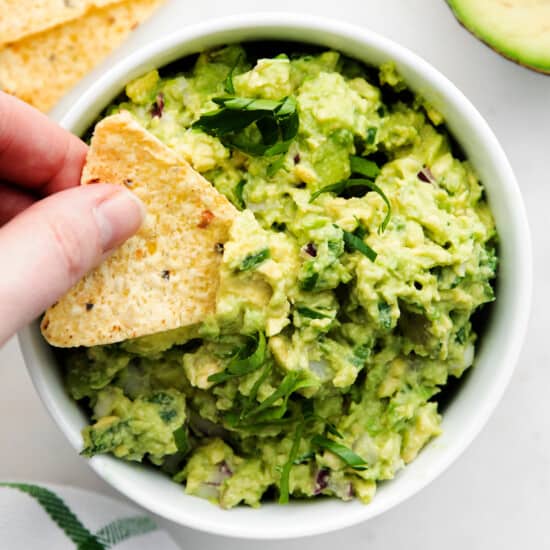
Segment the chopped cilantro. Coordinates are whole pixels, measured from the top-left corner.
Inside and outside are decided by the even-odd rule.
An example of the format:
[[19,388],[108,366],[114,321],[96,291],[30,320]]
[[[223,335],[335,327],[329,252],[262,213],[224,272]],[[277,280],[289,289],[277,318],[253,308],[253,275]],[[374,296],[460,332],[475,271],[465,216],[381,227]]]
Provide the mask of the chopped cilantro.
[[265,261],[270,258],[270,252],[268,248],[262,250],[257,253],[248,255],[244,259],[241,263],[238,269],[240,271],[248,271],[254,269]]

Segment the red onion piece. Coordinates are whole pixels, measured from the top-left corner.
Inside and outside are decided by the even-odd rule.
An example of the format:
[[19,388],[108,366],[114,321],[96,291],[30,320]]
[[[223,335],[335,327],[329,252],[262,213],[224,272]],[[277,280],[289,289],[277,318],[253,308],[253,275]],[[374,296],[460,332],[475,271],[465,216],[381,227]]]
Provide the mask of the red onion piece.
[[317,473],[316,477],[315,482],[314,494],[317,495],[321,493],[325,489],[328,487],[329,479],[330,475],[328,470],[324,469],[320,469]]
[[164,96],[162,92],[157,95],[155,102],[152,107],[151,110],[151,115],[153,118],[158,117],[156,118],[161,118],[163,113],[164,107]]
[[434,176],[431,171],[428,167],[424,166],[418,173],[417,176],[421,181],[432,184],[436,184],[437,182],[436,178]]
[[314,243],[309,242],[303,249],[305,253],[309,255],[309,256],[316,257],[317,255],[317,249]]

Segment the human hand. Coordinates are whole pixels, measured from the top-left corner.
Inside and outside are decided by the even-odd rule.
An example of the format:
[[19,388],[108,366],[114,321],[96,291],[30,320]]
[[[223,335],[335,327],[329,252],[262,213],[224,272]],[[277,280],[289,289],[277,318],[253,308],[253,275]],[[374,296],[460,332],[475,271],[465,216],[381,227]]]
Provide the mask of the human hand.
[[86,145],[79,139],[61,128],[34,109],[15,98],[0,91],[0,346],[13,334],[55,302],[81,278],[115,248],[137,231],[143,221],[144,209],[140,201],[132,193],[120,186],[99,184],[79,187],[79,181],[87,150]]

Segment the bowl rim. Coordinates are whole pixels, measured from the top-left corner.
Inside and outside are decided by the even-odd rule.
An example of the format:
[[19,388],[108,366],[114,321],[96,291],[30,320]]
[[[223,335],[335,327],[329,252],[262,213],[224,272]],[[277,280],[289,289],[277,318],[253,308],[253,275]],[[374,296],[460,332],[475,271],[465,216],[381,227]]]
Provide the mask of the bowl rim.
[[[511,167],[498,141],[487,123],[471,103],[452,83],[430,64],[408,49],[366,28],[326,18],[289,12],[264,12],[212,19],[188,26],[167,36],[151,42],[123,58],[97,78],[67,110],[60,120],[61,125],[81,134],[94,117],[98,106],[106,106],[112,99],[101,99],[105,91],[130,80],[147,69],[164,65],[156,60],[167,52],[174,52],[189,42],[227,31],[265,31],[273,28],[282,30],[330,32],[346,41],[354,40],[364,45],[382,50],[391,58],[413,68],[433,87],[442,93],[445,102],[451,102],[469,121],[483,137],[494,163],[500,163],[503,186],[516,207],[512,224],[523,241],[523,248],[519,249],[521,260],[515,264],[514,276],[520,282],[512,322],[515,330],[507,345],[507,360],[499,368],[486,402],[481,403],[462,435],[427,474],[410,483],[407,490],[398,491],[381,506],[361,505],[361,510],[346,503],[347,513],[338,514],[321,525],[284,525],[274,522],[271,529],[259,531],[252,526],[254,517],[250,518],[250,529],[231,524],[231,513],[227,512],[229,521],[221,525],[205,515],[193,514],[180,509],[175,510],[158,502],[151,502],[151,496],[122,476],[108,474],[106,465],[115,458],[100,456],[87,461],[91,467],[108,483],[135,502],[154,513],[180,524],[213,534],[254,539],[281,539],[321,534],[357,524],[385,512],[418,492],[436,478],[458,458],[481,430],[501,398],[512,376],[523,342],[529,318],[532,288],[532,257],[530,233],[522,197]],[[81,449],[81,443],[63,412],[59,408],[44,376],[44,367],[36,356],[36,337],[37,325],[22,329],[19,335],[19,343],[34,386],[51,416],[77,451]],[[171,61],[189,54],[172,55]],[[303,42],[316,43],[306,38]],[[289,507],[296,511],[296,505]]]

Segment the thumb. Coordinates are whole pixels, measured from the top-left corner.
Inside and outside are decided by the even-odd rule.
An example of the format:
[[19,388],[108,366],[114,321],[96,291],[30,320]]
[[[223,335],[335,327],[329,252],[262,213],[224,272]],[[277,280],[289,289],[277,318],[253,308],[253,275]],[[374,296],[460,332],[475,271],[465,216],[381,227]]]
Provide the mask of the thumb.
[[63,295],[85,274],[100,263],[107,253],[122,243],[139,229],[144,217],[144,208],[138,198],[122,186],[95,184],[62,191],[36,203],[0,229],[0,263],[2,270],[0,281],[0,345],[18,330],[50,306]]

